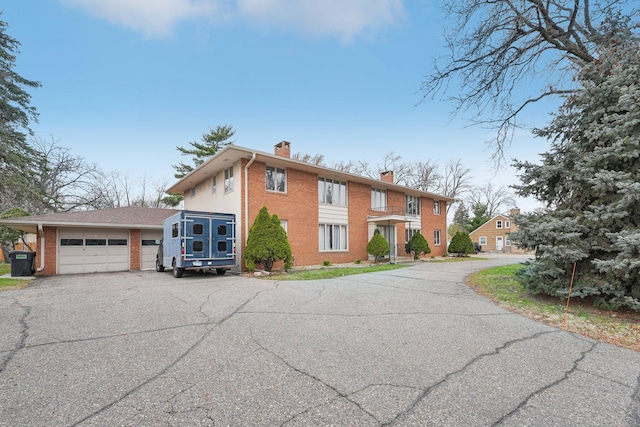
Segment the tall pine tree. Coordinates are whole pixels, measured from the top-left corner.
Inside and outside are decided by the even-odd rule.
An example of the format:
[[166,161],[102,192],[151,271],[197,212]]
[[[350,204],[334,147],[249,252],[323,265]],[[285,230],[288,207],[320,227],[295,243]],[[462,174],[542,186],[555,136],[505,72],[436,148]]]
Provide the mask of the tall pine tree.
[[27,135],[31,133],[29,126],[30,122],[38,120],[35,107],[30,105],[30,95],[25,89],[40,87],[40,83],[23,78],[14,70],[16,58],[19,52],[20,42],[6,34],[7,23],[0,20],[0,211],[22,205],[21,200],[34,192],[29,183],[28,176],[33,160],[34,153],[27,142]]
[[617,21],[608,21],[606,42],[600,46],[598,59],[581,70],[579,81],[582,89],[568,98],[550,126],[535,133],[552,141],[550,151],[542,155],[542,163],[516,162],[516,166],[521,172],[522,185],[516,187],[519,195],[535,197],[546,205],[546,211],[521,216],[518,221],[519,231],[509,235],[519,246],[535,250],[536,259],[523,273],[525,284],[534,291],[563,297],[567,295],[574,263],[576,263],[576,276],[572,294],[583,297],[593,297],[596,304],[604,308],[625,307],[640,311],[640,44],[638,38]]

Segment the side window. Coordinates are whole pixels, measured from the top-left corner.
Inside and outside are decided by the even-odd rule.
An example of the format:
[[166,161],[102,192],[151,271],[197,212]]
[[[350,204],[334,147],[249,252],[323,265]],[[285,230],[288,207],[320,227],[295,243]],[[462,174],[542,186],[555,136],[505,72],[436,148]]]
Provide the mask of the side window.
[[173,223],[171,227],[172,233],[172,238],[177,238],[178,236],[178,223]]

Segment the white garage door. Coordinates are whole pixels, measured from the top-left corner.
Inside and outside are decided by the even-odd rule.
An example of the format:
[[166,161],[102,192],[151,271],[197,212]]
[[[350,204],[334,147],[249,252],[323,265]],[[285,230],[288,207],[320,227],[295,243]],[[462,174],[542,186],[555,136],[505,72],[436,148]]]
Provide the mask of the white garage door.
[[162,231],[146,231],[144,229],[141,233],[141,270],[155,269],[155,263],[157,251],[160,241],[162,238]]
[[65,274],[118,271],[129,271],[129,230],[79,229],[60,229],[58,233],[58,274]]

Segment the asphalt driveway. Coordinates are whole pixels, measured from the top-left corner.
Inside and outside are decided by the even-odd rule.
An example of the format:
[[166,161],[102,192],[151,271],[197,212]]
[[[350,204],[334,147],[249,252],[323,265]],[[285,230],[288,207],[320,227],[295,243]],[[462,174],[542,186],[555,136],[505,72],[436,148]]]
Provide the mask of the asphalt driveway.
[[461,283],[467,274],[489,266],[517,262],[517,257],[498,257],[492,260],[461,263],[421,263],[405,269],[321,281],[279,282],[234,276],[194,275],[175,280],[170,273],[141,272],[50,277],[39,279],[27,289],[0,293],[0,425],[7,426],[227,426],[306,426],[311,425],[392,426],[625,426],[640,425],[640,354],[552,328],[500,309]]

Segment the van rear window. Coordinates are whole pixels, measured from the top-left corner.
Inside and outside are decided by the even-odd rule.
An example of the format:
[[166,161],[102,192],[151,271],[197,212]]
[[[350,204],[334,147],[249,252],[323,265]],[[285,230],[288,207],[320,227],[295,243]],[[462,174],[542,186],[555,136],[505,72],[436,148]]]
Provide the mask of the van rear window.
[[218,225],[217,230],[217,234],[220,236],[226,236],[227,234],[227,226],[225,225]]
[[203,241],[195,240],[193,242],[193,251],[196,252],[202,252],[204,247]]
[[196,235],[202,235],[203,233],[203,224],[193,224],[193,233]]

